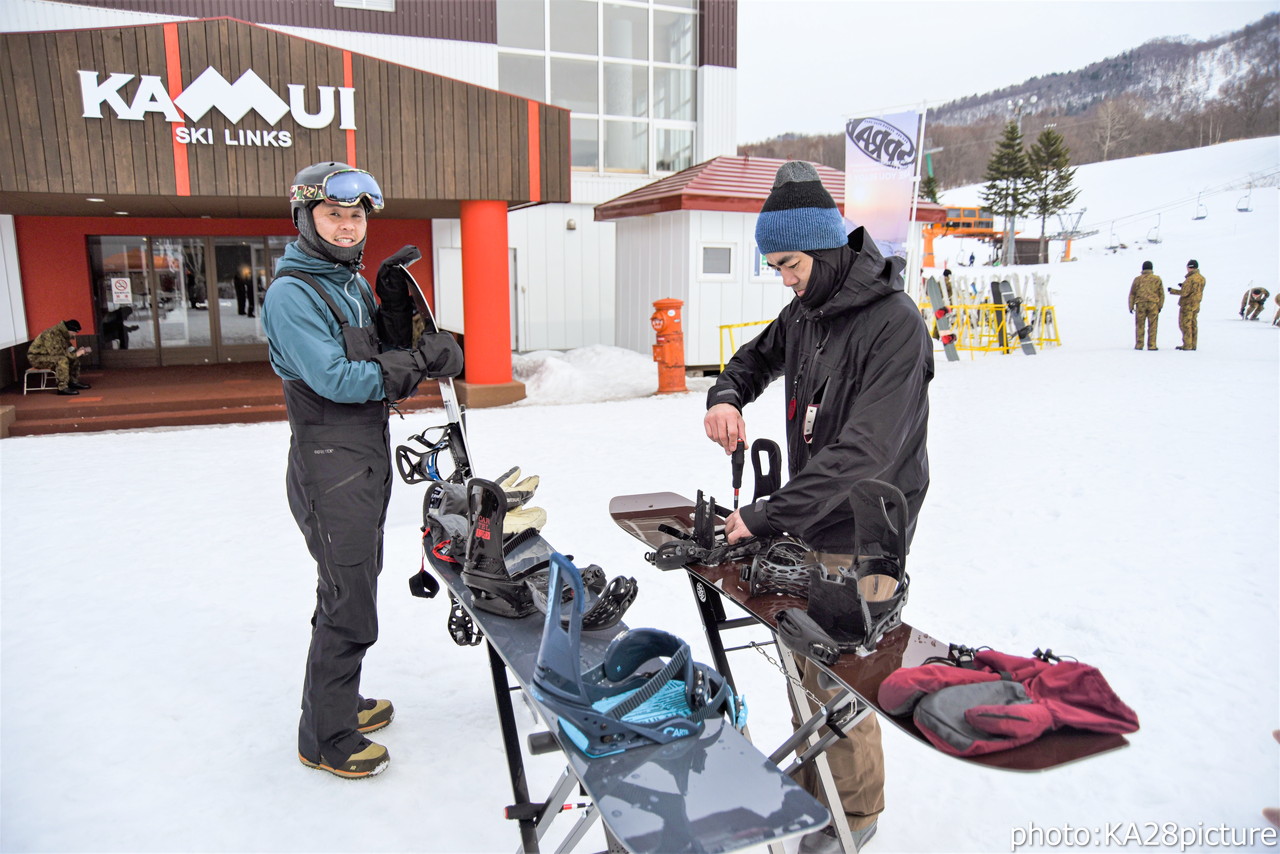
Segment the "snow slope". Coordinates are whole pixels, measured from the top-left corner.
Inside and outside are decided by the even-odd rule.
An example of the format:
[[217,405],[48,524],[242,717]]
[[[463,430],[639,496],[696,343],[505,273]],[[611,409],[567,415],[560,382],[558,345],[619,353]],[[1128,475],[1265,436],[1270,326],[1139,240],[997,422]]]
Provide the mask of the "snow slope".
[[[1261,807],[1280,805],[1280,669],[1280,573],[1277,566],[1280,471],[1280,328],[1237,318],[1238,300],[1250,279],[1277,293],[1277,189],[1254,189],[1252,213],[1235,212],[1236,190],[1206,197],[1209,218],[1193,222],[1186,200],[1202,187],[1235,184],[1278,167],[1276,138],[1083,167],[1078,174],[1091,222],[1111,223],[1133,248],[1108,253],[1110,229],[1075,245],[1076,263],[1048,265],[1064,345],[1030,357],[990,355],[939,363],[931,394],[931,487],[912,552],[909,621],[941,638],[1023,654],[1044,646],[1098,666],[1142,721],[1128,749],[1037,776],[975,768],[933,752],[886,726],[887,808],[869,852],[1009,852],[1015,833],[1037,831],[1043,850],[1068,826],[1110,851],[1167,831],[1199,834],[1187,850],[1216,848],[1208,828],[1255,834],[1253,848],[1263,851]],[[0,845],[4,852],[497,852],[516,848],[517,829],[499,816],[511,800],[483,650],[454,647],[444,630],[446,603],[411,598],[404,581],[418,566],[419,488],[397,484],[388,522],[380,640],[365,662],[366,692],[395,699],[398,718],[380,737],[392,752],[392,768],[372,781],[345,781],[303,769],[294,759],[295,727],[315,575],[284,498],[285,424],[16,438],[0,442]],[[471,412],[472,447],[482,475],[517,464],[544,479],[536,501],[551,514],[546,536],[565,552],[640,579],[641,592],[627,622],[674,630],[708,658],[686,583],[643,564],[638,546],[606,516],[611,495],[656,490],[729,492],[728,462],[701,433],[703,379],[686,395],[652,396],[657,372],[646,356],[603,347],[588,353],[530,354],[517,361],[534,397],[521,405]],[[1147,257],[1173,286],[1190,256],[1198,258],[1207,281],[1198,352],[1179,352],[1173,300],[1164,310],[1159,353],[1134,352],[1125,301],[1131,280]],[[781,677],[762,656],[739,651],[733,668],[752,709],[752,733],[768,751],[789,728]],[[745,412],[752,436],[782,437],[782,395],[776,387]],[[540,795],[560,771],[553,757],[538,757],[529,766],[533,791]],[[392,424],[393,441],[436,423],[440,413],[416,413]],[[1162,209],[1162,244],[1145,244],[1146,210]]]

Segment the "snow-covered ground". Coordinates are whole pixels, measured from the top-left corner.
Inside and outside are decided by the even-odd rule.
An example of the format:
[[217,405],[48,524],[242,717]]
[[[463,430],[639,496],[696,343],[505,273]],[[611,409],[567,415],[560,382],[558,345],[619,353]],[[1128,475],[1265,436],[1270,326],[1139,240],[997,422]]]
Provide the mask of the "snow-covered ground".
[[[1236,316],[1249,281],[1278,292],[1277,140],[1271,138],[1080,168],[1081,203],[1101,233],[1075,244],[1076,263],[1048,265],[1064,345],[1032,357],[989,355],[938,364],[931,392],[931,482],[909,566],[914,581],[906,618],[940,638],[1022,654],[1044,646],[1098,666],[1142,720],[1129,748],[1039,776],[975,768],[931,751],[886,726],[887,808],[869,852],[1006,852],[1020,830],[1042,849],[1092,841],[1101,849],[1212,849],[1228,834],[1266,827],[1260,808],[1280,804],[1280,664],[1280,499],[1280,329]],[[0,847],[3,851],[218,852],[493,852],[515,850],[519,834],[500,812],[511,800],[483,649],[455,647],[445,633],[446,603],[410,598],[404,581],[417,569],[420,489],[397,483],[387,530],[380,641],[365,661],[365,691],[395,699],[397,721],[381,735],[394,761],[377,779],[348,782],[303,769],[295,759],[295,727],[315,575],[284,499],[285,424],[8,439],[0,443]],[[643,564],[640,548],[609,521],[611,495],[660,490],[730,494],[727,459],[702,436],[703,379],[687,395],[651,396],[657,372],[647,357],[610,348],[519,358],[531,400],[469,415],[479,473],[491,476],[516,463],[543,477],[537,500],[551,515],[545,535],[562,550],[641,580],[628,622],[676,631],[709,661],[686,583]],[[1145,258],[1173,286],[1194,256],[1207,279],[1198,352],[1181,352],[1172,298],[1162,314],[1159,353],[1134,352],[1126,292]],[[768,750],[788,728],[781,676],[760,655],[736,652],[733,667],[752,708],[752,734]],[[751,435],[782,439],[782,398],[777,388],[745,413]],[[397,442],[440,419],[429,411],[392,423]],[[530,763],[535,796],[559,773],[553,756]],[[1202,198],[1209,217],[1192,220],[1197,192],[1232,185]],[[1252,176],[1252,213],[1234,210]],[[1161,244],[1144,243],[1148,231],[1159,208]],[[1128,249],[1110,253],[1112,223]]]

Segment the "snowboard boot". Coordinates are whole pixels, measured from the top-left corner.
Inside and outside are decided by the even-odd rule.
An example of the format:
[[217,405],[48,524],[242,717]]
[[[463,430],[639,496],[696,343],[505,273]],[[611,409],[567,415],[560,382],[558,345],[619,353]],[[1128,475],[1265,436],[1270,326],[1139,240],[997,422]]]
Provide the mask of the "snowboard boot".
[[392,704],[389,700],[373,699],[362,699],[358,709],[357,731],[361,733],[371,733],[384,728],[390,724],[394,718],[395,712]]
[[389,764],[389,753],[382,745],[362,739],[356,751],[335,767],[327,764],[322,760],[311,761],[299,753],[299,761],[308,768],[326,771],[337,776],[350,779],[375,776],[385,770]]

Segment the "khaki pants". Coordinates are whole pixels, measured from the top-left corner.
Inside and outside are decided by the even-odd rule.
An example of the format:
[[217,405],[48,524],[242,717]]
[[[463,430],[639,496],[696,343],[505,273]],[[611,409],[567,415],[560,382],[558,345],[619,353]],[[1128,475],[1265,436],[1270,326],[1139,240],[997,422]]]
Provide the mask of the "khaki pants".
[[1190,308],[1179,308],[1179,327],[1182,334],[1184,349],[1195,349],[1197,345],[1198,326],[1197,322],[1199,307]]
[[1152,349],[1157,349],[1156,339],[1158,330],[1159,310],[1154,305],[1148,306],[1138,304],[1135,309],[1136,349],[1142,349],[1144,345],[1144,327],[1146,335],[1146,346]]
[[[873,824],[884,807],[884,759],[881,744],[881,735],[876,714],[873,712],[850,731],[844,739],[836,740],[825,753],[848,825],[854,832]],[[821,668],[801,656],[796,656],[795,660],[801,674],[801,681],[807,690],[825,704],[839,691],[821,688],[817,683]],[[825,804],[816,768],[810,764],[797,777],[797,782],[808,792]],[[793,727],[798,728],[801,722],[792,698]],[[828,804],[834,816],[839,813]]]

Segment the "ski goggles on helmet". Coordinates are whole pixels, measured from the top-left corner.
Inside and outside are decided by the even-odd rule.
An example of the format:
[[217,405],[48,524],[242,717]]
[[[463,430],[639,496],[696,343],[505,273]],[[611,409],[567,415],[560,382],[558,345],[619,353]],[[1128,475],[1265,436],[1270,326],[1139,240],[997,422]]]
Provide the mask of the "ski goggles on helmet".
[[334,172],[328,175],[318,184],[296,184],[291,187],[291,202],[317,202],[321,201],[345,207],[352,207],[366,201],[372,210],[381,210],[384,206],[384,198],[378,183],[371,174],[363,170],[351,169]]

